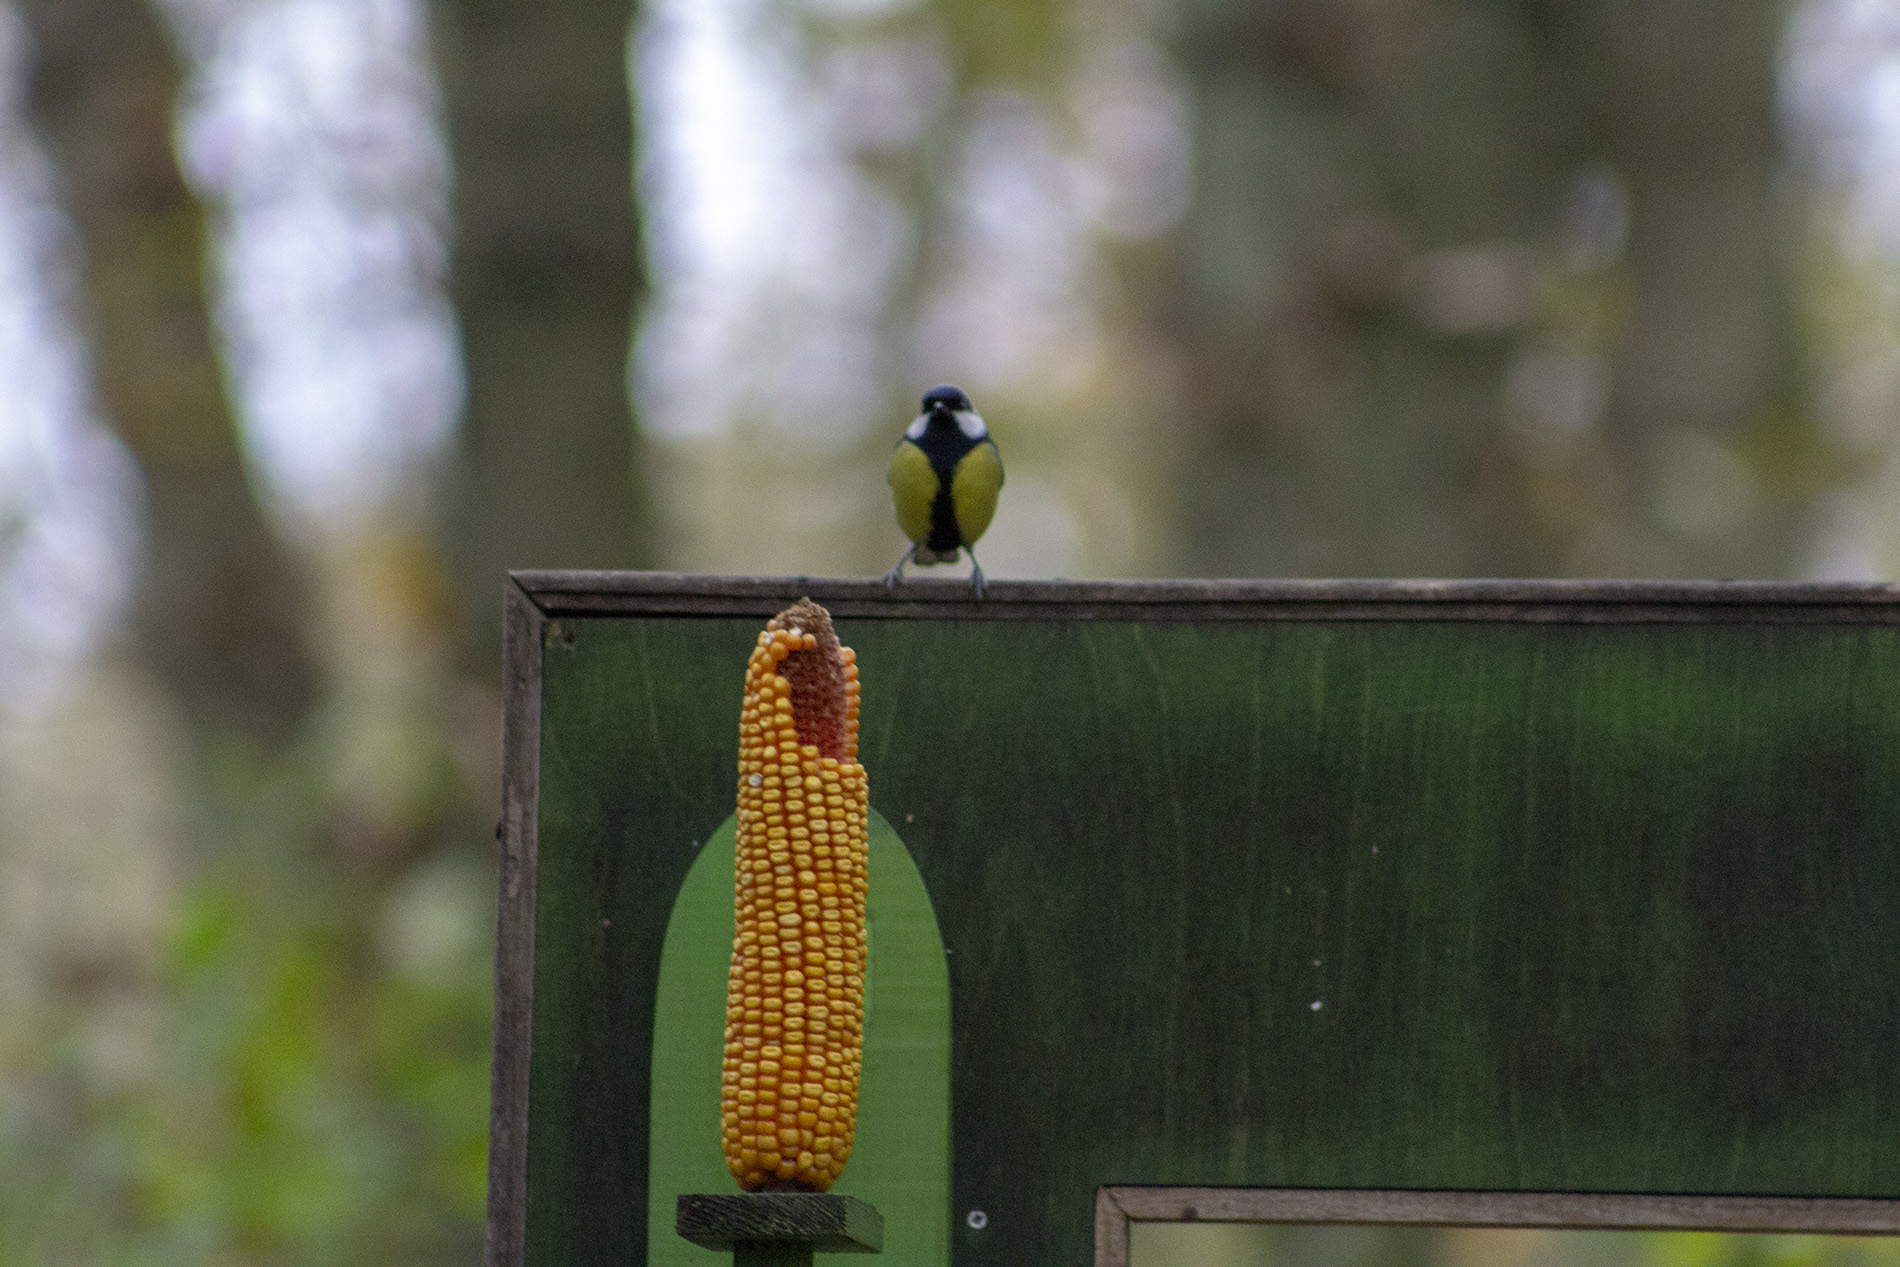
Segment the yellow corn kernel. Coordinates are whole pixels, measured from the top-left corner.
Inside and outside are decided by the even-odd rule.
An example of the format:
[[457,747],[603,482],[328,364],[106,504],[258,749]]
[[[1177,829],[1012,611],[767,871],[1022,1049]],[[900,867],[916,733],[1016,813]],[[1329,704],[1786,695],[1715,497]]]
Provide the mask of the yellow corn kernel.
[[859,691],[855,652],[838,644],[828,613],[807,598],[768,622],[748,660],[740,727],[734,942],[729,982],[721,1128],[723,1149],[731,1172],[745,1190],[828,1190],[852,1151],[862,1055],[867,782],[857,758]]

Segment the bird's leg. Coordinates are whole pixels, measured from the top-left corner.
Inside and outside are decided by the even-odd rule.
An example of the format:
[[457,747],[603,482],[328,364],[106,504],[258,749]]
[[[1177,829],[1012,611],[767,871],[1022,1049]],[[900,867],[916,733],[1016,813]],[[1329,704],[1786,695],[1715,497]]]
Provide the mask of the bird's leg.
[[902,579],[902,570],[905,564],[912,560],[918,547],[914,542],[888,573],[884,576],[883,580],[887,590],[894,589],[895,584]]
[[982,569],[976,558],[973,550],[967,547],[973,566],[972,581],[976,599],[980,600],[985,596],[986,588],[986,583]]

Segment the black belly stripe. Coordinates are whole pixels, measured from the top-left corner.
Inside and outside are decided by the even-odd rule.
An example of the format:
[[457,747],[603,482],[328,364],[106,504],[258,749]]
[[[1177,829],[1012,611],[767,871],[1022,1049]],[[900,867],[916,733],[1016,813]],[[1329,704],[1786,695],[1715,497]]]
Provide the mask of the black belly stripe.
[[915,441],[926,456],[938,480],[938,487],[931,506],[931,527],[925,547],[932,552],[953,557],[963,543],[956,516],[952,489],[957,465],[980,441],[963,434],[948,413],[939,411],[932,416],[924,434]]
[[953,554],[962,546],[961,533],[956,519],[952,487],[954,463],[945,468],[932,461],[938,477],[938,489],[931,506],[931,530],[926,544],[928,549],[939,554]]

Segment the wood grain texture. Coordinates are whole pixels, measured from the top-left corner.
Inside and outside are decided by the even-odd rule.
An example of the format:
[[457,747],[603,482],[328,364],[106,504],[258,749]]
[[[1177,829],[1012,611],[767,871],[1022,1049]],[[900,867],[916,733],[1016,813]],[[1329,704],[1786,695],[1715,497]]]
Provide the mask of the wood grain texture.
[[1166,580],[1127,582],[996,581],[976,600],[966,580],[909,579],[890,589],[874,579],[739,577],[650,572],[522,571],[512,577],[550,615],[770,615],[798,597],[810,596],[837,616],[985,620],[1359,620],[1655,623],[1900,623],[1900,586],[1881,583],[1795,583],[1742,581],[1430,580]]
[[1094,1239],[1094,1267],[1128,1267],[1130,1255],[1130,1216],[1117,1199],[1116,1193],[1128,1190],[1104,1186],[1097,1190],[1095,1208]]
[[719,1194],[680,1194],[677,1199],[676,1232],[683,1238],[701,1247],[730,1250],[739,1242],[772,1242],[802,1245],[812,1251],[831,1253],[877,1253],[883,1246],[883,1220],[878,1210],[852,1196],[828,1193],[727,1193]]
[[1777,1198],[1583,1193],[1108,1187],[1100,1190],[1106,1203],[1125,1220],[1381,1224],[1643,1230],[1664,1229],[1805,1233],[1900,1233],[1900,1201],[1814,1198],[1799,1200]]
[[1900,1201],[1815,1198],[1794,1199],[1630,1194],[1139,1187],[1103,1187],[1097,1191],[1095,1267],[1129,1267],[1130,1222],[1312,1223],[1627,1230],[1695,1230],[1798,1233],[1900,1234]]
[[[1145,616],[1117,598],[1079,600],[1071,617],[979,615],[876,606],[839,624],[863,671],[862,751],[876,808],[902,833],[929,890],[951,959],[955,1263],[1089,1263],[1099,1189],[1135,1185],[1891,1201],[1900,1194],[1900,987],[1900,641],[1888,590],[1689,588],[1633,604],[1657,621],[1599,619],[1610,596],[1461,591],[1444,601],[1540,615],[1439,620],[1431,598],[1377,598],[1414,607],[1417,619],[1236,616]],[[528,1178],[527,1262],[640,1261],[646,1230],[647,1073],[659,939],[697,841],[729,814],[740,668],[760,625],[756,614],[575,615],[538,580],[532,595],[555,612],[544,633],[539,879]],[[759,607],[818,586],[783,580],[717,599]],[[652,602],[648,577],[615,592]]]
[[518,587],[510,585],[505,598],[502,820],[498,823],[498,915],[487,1210],[484,1261],[487,1267],[518,1267],[525,1260],[527,1128],[533,999],[537,836],[541,710],[541,638],[545,618]]

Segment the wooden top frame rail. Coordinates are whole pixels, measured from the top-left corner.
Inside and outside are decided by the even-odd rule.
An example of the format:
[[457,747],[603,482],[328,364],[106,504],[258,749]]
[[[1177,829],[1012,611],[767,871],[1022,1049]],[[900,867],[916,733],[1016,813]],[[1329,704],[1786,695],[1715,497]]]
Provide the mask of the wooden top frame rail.
[[733,577],[651,572],[521,571],[512,574],[513,587],[545,617],[652,614],[771,615],[787,602],[808,595],[840,617],[1013,620],[1062,619],[1247,620],[1415,620],[1594,623],[1676,623],[1734,622],[1900,624],[1900,586],[1883,583],[1798,583],[1741,581],[1457,580],[1296,580],[992,581],[979,601],[964,580],[907,580],[890,589],[873,579]]
[[[529,1070],[535,983],[535,923],[541,779],[543,657],[568,617],[764,617],[807,595],[845,619],[939,622],[1385,622],[1586,625],[1747,625],[1880,627],[1900,625],[1900,585],[1694,581],[1174,580],[1137,582],[995,581],[980,601],[961,580],[911,580],[888,590],[879,580],[708,576],[674,573],[525,571],[513,573],[506,594],[507,622],[494,1063],[492,1077],[487,1264],[526,1262]],[[1130,1221],[1186,1219],[1625,1228],[1667,1227],[1874,1233],[1900,1232],[1900,1199],[1291,1188],[1170,1188],[1101,1186],[1095,1209],[1095,1260],[1099,1267],[1124,1265]]]
[[1900,1203],[1882,1200],[1811,1198],[1794,1199],[1607,1194],[1207,1188],[1112,1186],[1098,1190],[1095,1231],[1095,1267],[1128,1267],[1131,1222],[1184,1222],[1297,1223],[1621,1230],[1690,1230],[1752,1232],[1882,1234],[1900,1233]]

